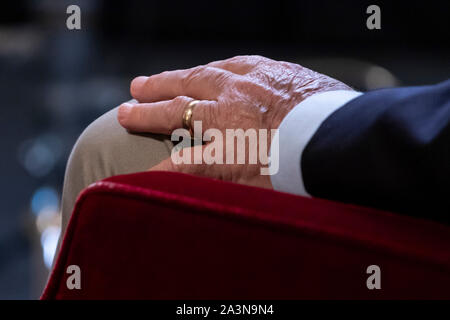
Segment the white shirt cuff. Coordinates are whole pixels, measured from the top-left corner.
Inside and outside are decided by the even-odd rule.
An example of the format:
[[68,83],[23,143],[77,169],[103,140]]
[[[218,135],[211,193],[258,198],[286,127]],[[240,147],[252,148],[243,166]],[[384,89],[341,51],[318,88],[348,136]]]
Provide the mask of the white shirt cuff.
[[[292,109],[283,120],[273,140],[278,139],[279,143],[278,147],[279,153],[279,168],[277,173],[270,176],[273,187],[276,190],[304,196],[310,196],[306,190],[302,176],[301,165],[302,153],[310,140],[323,122],[335,111],[353,99],[361,95],[361,92],[346,90],[338,90],[315,94],[307,98]],[[271,157],[275,150],[271,150]]]

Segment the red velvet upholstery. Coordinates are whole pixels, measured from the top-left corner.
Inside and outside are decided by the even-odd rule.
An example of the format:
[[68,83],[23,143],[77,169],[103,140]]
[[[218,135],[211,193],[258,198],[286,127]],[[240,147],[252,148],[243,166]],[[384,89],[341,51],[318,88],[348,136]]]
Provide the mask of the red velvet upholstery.
[[[109,178],[90,186],[80,195],[71,220],[56,264],[42,299],[226,299],[377,298],[450,298],[450,227],[431,222],[360,207],[316,199],[310,199],[292,195],[181,174],[157,172],[148,172]],[[67,290],[66,285],[66,267],[73,264],[80,266],[82,290]],[[381,267],[381,290],[368,290],[366,286],[366,267],[374,264]]]

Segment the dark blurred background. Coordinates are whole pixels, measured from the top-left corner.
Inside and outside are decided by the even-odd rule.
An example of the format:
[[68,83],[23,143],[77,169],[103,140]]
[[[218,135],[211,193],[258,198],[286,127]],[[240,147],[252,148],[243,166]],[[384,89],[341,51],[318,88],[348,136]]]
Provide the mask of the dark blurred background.
[[[65,164],[72,146],[83,129],[98,116],[129,98],[129,82],[137,75],[157,73],[169,69],[185,68],[240,54],[257,54],[298,63],[335,77],[361,90],[392,86],[432,84],[450,77],[450,6],[448,1],[337,1],[329,0],[233,1],[198,1],[38,0],[3,1],[0,11],[0,198],[0,299],[34,299],[39,297],[46,279],[59,232],[59,204]],[[372,3],[381,7],[381,30],[367,30],[366,25],[366,9]],[[68,30],[66,26],[66,7],[76,3],[81,9],[81,30]]]

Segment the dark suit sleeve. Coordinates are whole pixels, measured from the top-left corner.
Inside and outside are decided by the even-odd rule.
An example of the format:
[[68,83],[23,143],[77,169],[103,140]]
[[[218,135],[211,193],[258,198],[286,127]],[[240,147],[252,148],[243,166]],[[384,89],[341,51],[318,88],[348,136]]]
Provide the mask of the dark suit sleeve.
[[366,93],[348,103],[329,116],[322,124],[311,139],[303,152],[301,166],[306,190],[313,196],[379,208],[415,216],[450,222],[450,80],[433,86],[382,89]]

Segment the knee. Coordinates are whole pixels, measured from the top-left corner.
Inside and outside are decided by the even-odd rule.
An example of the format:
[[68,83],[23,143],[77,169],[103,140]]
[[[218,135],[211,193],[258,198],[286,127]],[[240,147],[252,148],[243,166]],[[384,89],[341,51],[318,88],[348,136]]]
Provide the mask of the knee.
[[108,154],[114,147],[114,137],[127,134],[118,124],[116,119],[117,107],[103,115],[88,126],[80,136],[72,149],[66,168],[64,180],[61,208],[62,216],[62,231],[64,231],[67,225],[78,195],[83,189],[92,183],[107,177],[113,174]]
[[170,149],[172,145],[168,137],[159,135],[149,134],[131,134],[124,129],[119,123],[117,119],[117,108],[114,108],[97,119],[86,128],[78,139],[72,151],[69,161],[67,171],[76,171],[76,176],[85,180],[83,184],[87,185],[93,182],[110,176],[147,170],[170,155]]
[[147,134],[136,135],[128,133],[117,121],[117,107],[98,118],[83,131],[72,150],[67,166],[64,181],[62,203],[62,231],[66,227],[78,194],[86,187],[94,182],[114,175],[123,174],[147,170],[170,155],[171,142],[166,136]]
[[110,159],[111,154],[114,149],[114,141],[117,141],[123,135],[127,134],[126,130],[119,125],[116,118],[117,112],[117,107],[104,114],[89,125],[82,133],[73,147],[67,166],[67,175],[72,171],[78,178],[84,179],[83,184],[86,185],[114,174]]

